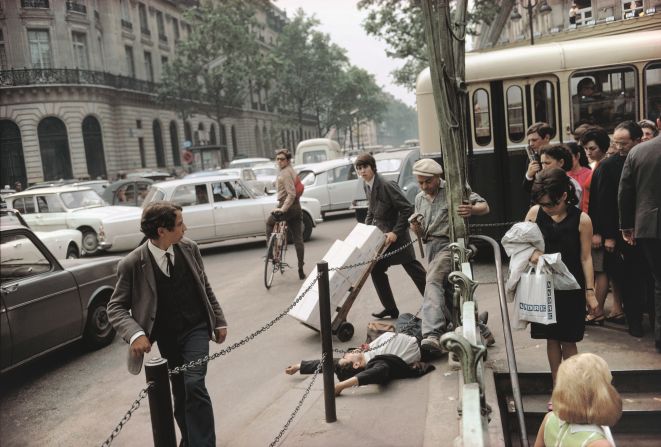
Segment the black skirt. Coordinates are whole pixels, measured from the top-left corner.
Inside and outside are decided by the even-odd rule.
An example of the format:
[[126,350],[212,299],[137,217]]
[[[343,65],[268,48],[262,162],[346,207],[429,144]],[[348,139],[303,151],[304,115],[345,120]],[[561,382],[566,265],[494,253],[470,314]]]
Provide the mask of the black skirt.
[[531,323],[531,337],[534,339],[549,339],[564,342],[578,342],[582,340],[584,336],[585,326],[586,304],[585,299],[585,292],[580,289],[575,290],[555,290],[556,319],[557,323],[549,325],[545,325],[537,323]]

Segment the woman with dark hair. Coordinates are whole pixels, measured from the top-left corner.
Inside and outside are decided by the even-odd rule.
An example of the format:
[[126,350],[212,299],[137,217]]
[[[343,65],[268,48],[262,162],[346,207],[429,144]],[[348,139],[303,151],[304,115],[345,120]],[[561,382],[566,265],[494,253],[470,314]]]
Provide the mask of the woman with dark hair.
[[[573,185],[568,177],[562,169],[555,168],[540,171],[535,178],[532,189],[533,200],[537,204],[528,211],[525,220],[536,223],[540,229],[544,239],[545,253],[560,253],[563,261],[578,283],[581,288],[573,290],[554,290],[557,323],[548,325],[531,323],[531,338],[536,339],[547,339],[547,354],[554,383],[560,363],[578,352],[576,343],[583,339],[585,326],[584,322],[586,301],[591,314],[598,315],[602,312],[595,296],[593,268],[591,254],[592,225],[589,216],[581,211],[575,206],[577,202]],[[529,260],[535,265],[543,253],[537,249]]]
[[[541,160],[542,170],[546,170],[555,168],[559,168],[565,171],[568,176],[572,168],[573,162],[571,151],[565,144],[554,144],[543,148],[540,152]],[[574,193],[577,200],[575,203],[578,207],[582,197],[582,187],[578,181],[570,176],[570,180],[573,185]]]
[[572,159],[572,164],[570,170],[566,172],[570,177],[574,179],[582,186],[590,175],[592,171],[589,165],[589,161],[584,148],[575,142],[569,142],[564,145],[569,149]]

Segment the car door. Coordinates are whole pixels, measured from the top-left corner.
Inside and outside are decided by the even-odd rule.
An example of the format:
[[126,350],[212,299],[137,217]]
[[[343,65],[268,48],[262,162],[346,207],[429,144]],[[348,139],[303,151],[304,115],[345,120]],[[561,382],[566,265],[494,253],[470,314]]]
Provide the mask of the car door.
[[182,206],[182,212],[185,224],[187,228],[186,232],[186,236],[196,241],[206,241],[215,239],[215,228],[212,204],[210,203],[207,183],[203,182],[180,185],[174,189],[171,199],[171,201]]
[[320,203],[322,213],[331,210],[330,194],[327,183],[327,179],[330,171],[321,172],[315,173],[309,170],[304,170],[299,173],[299,176],[305,188],[303,196],[307,198],[316,198]]
[[23,196],[14,199],[7,205],[11,208],[18,210],[21,214],[26,222],[36,231],[41,231],[42,229],[32,226],[37,223],[35,217],[37,211],[34,200],[34,196]]
[[[246,186],[239,181],[227,180],[213,182],[211,186],[213,201],[215,226],[217,239],[222,239],[245,236],[251,236],[265,232],[265,222],[261,199],[254,199],[250,194]],[[274,204],[273,209],[278,205]]]
[[10,230],[2,233],[0,247],[1,269],[1,290],[6,322],[10,334],[11,344],[11,364],[16,364],[74,339],[82,334],[83,321],[82,316],[82,308],[77,285],[72,274],[62,268],[38,239],[27,230]]
[[62,203],[58,194],[36,194],[35,199],[37,207],[36,213],[34,216],[38,228],[33,228],[34,230],[45,231],[50,231],[68,228],[67,223],[67,211]]
[[330,210],[337,210],[348,209],[353,198],[357,182],[357,176],[353,164],[346,164],[332,169],[327,172],[328,189],[330,205]]
[[4,292],[0,296],[0,372],[11,365],[11,333],[10,333],[6,307],[4,303]]

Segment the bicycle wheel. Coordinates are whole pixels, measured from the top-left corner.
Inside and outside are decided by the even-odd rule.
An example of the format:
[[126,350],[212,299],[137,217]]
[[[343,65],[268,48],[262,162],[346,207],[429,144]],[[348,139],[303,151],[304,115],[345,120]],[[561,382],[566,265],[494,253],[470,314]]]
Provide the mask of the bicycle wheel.
[[276,248],[276,244],[277,238],[276,234],[272,234],[268,242],[267,247],[265,262],[264,277],[264,283],[266,288],[270,290],[275,272],[278,268],[274,261]]

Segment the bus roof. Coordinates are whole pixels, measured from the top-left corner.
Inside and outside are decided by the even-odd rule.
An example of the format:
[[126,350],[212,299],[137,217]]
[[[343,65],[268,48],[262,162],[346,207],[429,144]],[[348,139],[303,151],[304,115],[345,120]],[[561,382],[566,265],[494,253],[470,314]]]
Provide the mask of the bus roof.
[[[661,59],[661,30],[653,30],[581,39],[529,46],[525,46],[493,51],[466,53],[466,82],[475,82],[513,78],[552,73],[565,70],[574,70],[629,63],[647,60]],[[425,69],[419,76],[416,90],[417,94],[432,93],[429,69]]]

